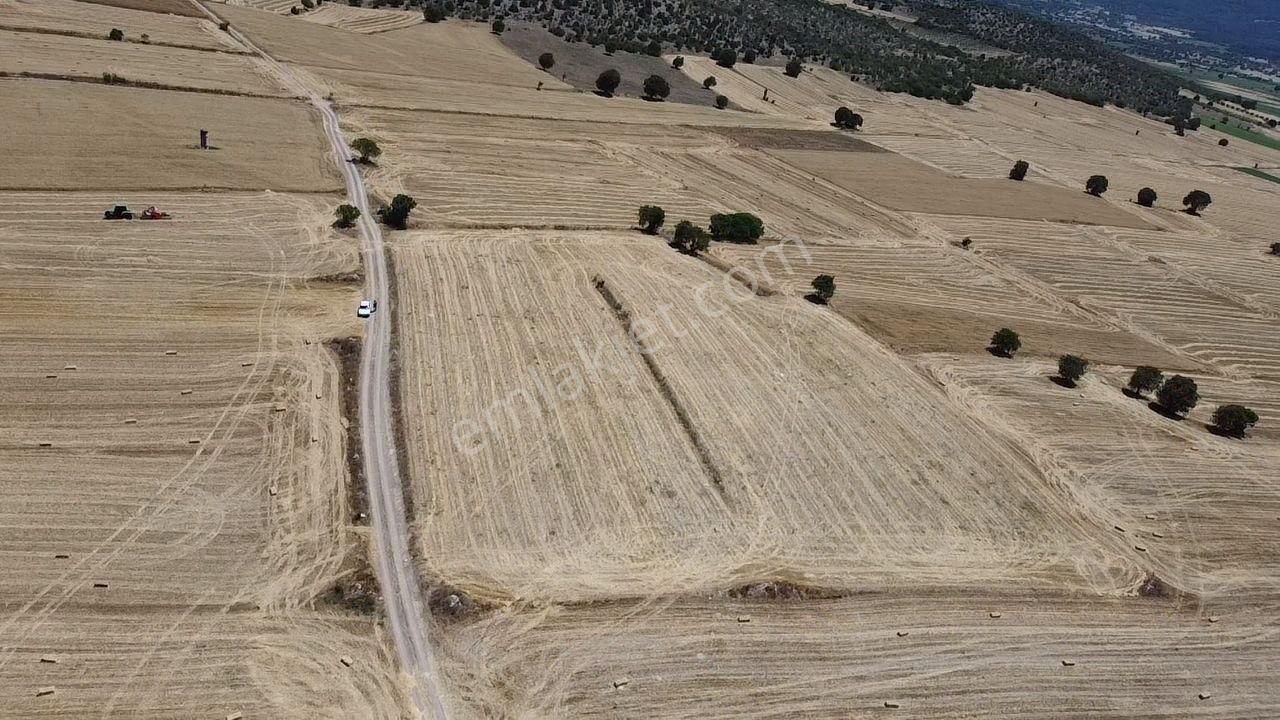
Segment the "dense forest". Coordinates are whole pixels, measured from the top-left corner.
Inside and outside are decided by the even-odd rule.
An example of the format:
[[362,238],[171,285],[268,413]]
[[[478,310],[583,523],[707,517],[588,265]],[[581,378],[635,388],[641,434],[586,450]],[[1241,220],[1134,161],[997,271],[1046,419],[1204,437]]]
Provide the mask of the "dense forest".
[[[888,20],[820,0],[439,0],[438,11],[463,19],[490,21],[498,18],[538,23],[559,37],[617,51],[656,54],[670,51],[708,53],[718,57],[730,50],[737,61],[749,63],[765,58],[798,58],[806,63],[826,65],[883,90],[961,104],[971,99],[975,85],[1009,88],[1033,85],[1063,96],[1096,104],[1107,102],[1161,115],[1187,114],[1186,102],[1179,102],[1177,80],[1078,32],[1008,8],[963,0],[912,0],[909,5],[922,27],[969,36],[1010,53],[994,57],[977,55],[912,34]],[[405,0],[405,4],[426,4],[427,0]],[[369,0],[366,5],[401,3]]]

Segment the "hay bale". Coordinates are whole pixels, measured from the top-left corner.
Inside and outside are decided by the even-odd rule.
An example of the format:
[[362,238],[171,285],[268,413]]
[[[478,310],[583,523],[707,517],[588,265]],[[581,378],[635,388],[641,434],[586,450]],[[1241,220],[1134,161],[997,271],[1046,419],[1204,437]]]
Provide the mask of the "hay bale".
[[900,707],[899,703],[888,701],[884,701],[883,705],[886,708],[892,709],[896,709]]
[[1197,695],[1200,700],[1206,700],[1212,697],[1211,693],[1207,692],[1202,692]]
[[1134,545],[1134,549],[1140,552],[1147,552],[1147,548],[1145,546],[1139,545]]
[[226,720],[243,720],[243,713],[238,711],[226,715]]
[[741,615],[737,617],[737,623],[749,623],[751,620],[750,616]]
[[77,366],[75,365],[65,365],[63,370],[72,371],[77,370]]
[[1113,525],[1114,529],[1122,533],[1126,532],[1126,530],[1122,527],[1118,525]]
[[1155,538],[1163,538],[1164,536],[1163,534],[1159,532],[1154,531],[1150,534]]
[[998,619],[1002,617],[1002,614],[999,612],[990,612],[989,617],[993,619]]
[[1064,659],[1060,661],[1064,667],[1073,667],[1076,663],[1071,660]]
[[52,695],[56,692],[56,688],[53,686],[46,686],[39,688],[36,692],[36,696],[41,697],[45,696]]
[[285,412],[287,408],[285,406],[281,405],[276,405],[274,408],[274,412],[280,413],[281,412]]
[[42,656],[39,660],[40,663],[51,664],[58,664],[59,660],[55,657],[51,656]]
[[124,424],[137,424],[138,420],[135,418],[127,418],[124,420]]
[[623,678],[612,681],[614,689],[619,689],[629,684],[629,679]]
[[1151,520],[1156,520],[1157,518],[1158,517],[1154,514],[1146,514],[1144,519]]
[[242,367],[249,367],[254,365],[255,363],[252,361],[245,361],[240,363],[241,368]]
[[180,395],[189,395],[193,393],[193,389],[185,389],[180,391]]
[[104,589],[109,587],[108,583],[102,582],[96,582],[92,584],[94,588],[100,588]]
[[198,438],[192,438],[188,440],[188,444],[200,444],[201,440]]
[[69,559],[70,555],[65,553],[61,553],[59,554],[55,554],[54,558],[57,559]]
[[166,350],[165,353],[166,356],[174,356],[178,355],[178,351],[176,350]]
[[45,448],[52,447],[54,443],[47,441],[43,441],[39,442],[39,447],[43,447]]
[[896,635],[898,636],[896,637],[905,637],[909,635],[909,631],[897,631]]
[[276,486],[273,485],[269,487],[268,491],[270,496],[276,496],[278,492],[278,490]]
[[1207,619],[1209,623],[1214,623],[1218,622],[1219,618],[1218,616],[1214,615],[1210,615]]
[[57,379],[59,375],[55,374],[46,374],[46,379]]
[[354,660],[349,656],[344,655],[339,658],[341,664],[347,667],[352,667]]

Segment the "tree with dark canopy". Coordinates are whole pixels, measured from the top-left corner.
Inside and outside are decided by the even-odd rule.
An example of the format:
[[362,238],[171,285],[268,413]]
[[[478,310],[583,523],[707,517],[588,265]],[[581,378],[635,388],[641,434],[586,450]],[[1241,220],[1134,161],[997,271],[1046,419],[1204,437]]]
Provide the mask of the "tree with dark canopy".
[[835,126],[840,128],[856,130],[860,128],[864,120],[861,115],[853,112],[847,107],[842,106],[835,111]]
[[1137,198],[1137,203],[1142,206],[1152,208],[1157,199],[1157,194],[1151,187],[1144,187],[1139,192]]
[[1161,370],[1152,366],[1138,366],[1128,380],[1128,388],[1138,395],[1143,397],[1147,393],[1155,390],[1160,387],[1164,379]]
[[437,23],[442,21],[447,17],[447,13],[442,7],[435,5],[429,5],[423,8],[423,12],[424,20],[429,23]]
[[713,239],[724,242],[743,243],[754,243],[763,235],[764,226],[760,218],[751,213],[739,212],[727,214],[716,214],[711,216],[709,226],[710,233]]
[[676,69],[682,68],[685,63],[685,58],[682,56],[676,56],[672,62],[672,67]]
[[672,246],[684,253],[691,255],[696,255],[700,252],[706,250],[709,245],[710,237],[707,231],[687,220],[682,220],[675,227]]
[[1076,383],[1084,374],[1087,370],[1088,366],[1088,361],[1080,357],[1073,355],[1067,354],[1060,357],[1058,363],[1058,377],[1065,381],[1068,386],[1074,387]]
[[1158,404],[1169,413],[1176,415],[1184,414],[1191,409],[1195,407],[1199,400],[1198,387],[1193,379],[1180,375],[1174,375],[1163,383],[1157,392],[1156,396]]
[[815,291],[806,297],[813,303],[827,305],[834,295],[836,289],[834,277],[826,274],[820,274],[810,283]]
[[1258,416],[1252,409],[1236,404],[1230,404],[1217,407],[1212,416],[1213,427],[1222,433],[1232,437],[1240,438],[1244,437],[1246,431],[1258,422]]
[[652,234],[656,234],[665,220],[665,212],[661,207],[652,205],[642,205],[638,211],[638,219],[642,229],[645,233]]
[[612,97],[613,92],[616,90],[621,81],[620,73],[615,69],[611,68],[601,73],[596,80],[596,87],[605,97]]
[[1015,163],[1009,174],[1010,179],[1018,181],[1022,181],[1025,177],[1029,169],[1029,164],[1023,160],[1018,160]]
[[1212,201],[1211,196],[1206,192],[1198,189],[1192,191],[1186,195],[1182,201],[1185,207],[1185,212],[1191,215],[1197,215],[1210,205]]
[[658,75],[654,74],[645,79],[643,86],[644,97],[655,100],[662,100],[669,96],[671,91],[670,85],[666,79]]
[[1218,142],[1219,147],[1220,146],[1225,147],[1229,145],[1229,140],[1226,138],[1221,138]]
[[1094,175],[1089,178],[1086,183],[1086,192],[1094,196],[1099,197],[1107,191],[1109,184],[1108,179],[1102,175]]
[[717,85],[717,79],[713,76],[707,76],[702,83],[703,89],[709,89]]
[[109,33],[108,38],[113,41],[123,41],[124,37],[123,31],[117,28],[113,28]]
[[555,59],[553,53],[549,52],[544,52],[539,56],[538,61],[540,68],[544,70],[544,71],[549,70],[555,65]]
[[379,218],[387,225],[397,229],[405,229],[411,210],[415,208],[417,204],[413,198],[404,194],[397,194],[392,200],[391,205],[381,207],[378,211]]
[[493,21],[491,27],[493,34],[500,34],[504,32],[506,28],[504,20],[502,18],[498,18]]
[[990,344],[990,348],[1000,355],[1006,357],[1011,358],[1014,354],[1021,346],[1021,342],[1018,333],[1008,328],[1001,328],[993,334]]
[[348,204],[342,204],[337,207],[335,211],[336,220],[333,224],[334,227],[343,229],[352,227],[361,214],[359,209],[352,205]]
[[793,57],[787,63],[783,72],[788,76],[794,78],[799,76],[803,69],[802,63],[799,58]]
[[725,109],[729,103],[729,99],[724,95],[717,95],[715,99],[715,107],[718,109]]
[[1280,256],[1280,242],[1275,242],[1270,245],[1270,255]]
[[727,68],[731,68],[737,63],[737,54],[735,50],[731,49],[724,49],[719,52],[717,57],[715,58],[718,65]]
[[355,138],[350,144],[350,147],[359,154],[358,162],[367,164],[381,155],[382,151],[375,141],[366,137]]

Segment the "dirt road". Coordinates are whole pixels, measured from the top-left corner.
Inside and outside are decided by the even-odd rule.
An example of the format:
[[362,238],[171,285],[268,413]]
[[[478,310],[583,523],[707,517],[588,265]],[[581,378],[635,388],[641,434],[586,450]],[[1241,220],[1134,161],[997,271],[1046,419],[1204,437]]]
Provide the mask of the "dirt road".
[[[376,300],[379,310],[367,322],[361,358],[360,383],[360,427],[378,568],[389,626],[401,663],[412,678],[411,695],[420,717],[444,720],[448,717],[436,683],[434,656],[426,635],[423,597],[409,554],[407,525],[394,440],[390,393],[390,323],[388,319],[387,265],[380,230],[373,217],[363,179],[352,162],[332,105],[235,29],[228,28],[231,35],[266,61],[287,87],[300,93],[321,113],[336,165],[341,169],[350,202],[362,212],[357,225],[364,246],[367,297]],[[204,10],[217,22],[223,21],[202,4]]]

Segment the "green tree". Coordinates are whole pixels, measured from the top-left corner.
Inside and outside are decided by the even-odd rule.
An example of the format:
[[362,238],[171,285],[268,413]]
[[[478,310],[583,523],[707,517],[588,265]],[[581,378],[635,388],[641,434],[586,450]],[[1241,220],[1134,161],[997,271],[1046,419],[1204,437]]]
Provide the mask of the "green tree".
[[754,64],[757,58],[757,53],[753,50],[748,49],[743,53],[742,60],[745,63],[750,64]]
[[713,239],[724,242],[743,243],[753,243],[763,236],[764,226],[760,218],[751,213],[739,212],[726,214],[716,214],[711,216],[709,226],[710,233]]
[[645,47],[645,54],[654,57],[660,57],[662,50],[662,45],[656,40],[651,40]]
[[1109,184],[1108,179],[1102,175],[1092,175],[1086,182],[1086,192],[1097,197],[1099,197],[1107,191]]
[[834,277],[826,274],[820,274],[814,278],[810,285],[814,288],[813,299],[820,304],[827,304],[835,294],[836,289]]
[[1280,242],[1275,242],[1270,245],[1270,255],[1280,256]]
[[1008,328],[1001,328],[994,333],[990,342],[990,346],[996,353],[1005,357],[1012,357],[1017,350],[1021,348],[1021,342],[1018,333]]
[[731,68],[737,63],[737,54],[735,50],[726,48],[720,51],[717,57],[715,58],[718,65],[727,68]]
[[1029,169],[1029,164],[1024,160],[1018,160],[1015,163],[1009,174],[1010,179],[1018,181],[1022,181],[1025,177]]
[[1058,363],[1058,376],[1065,381],[1068,385],[1073,386],[1084,374],[1087,370],[1088,366],[1087,360],[1074,355],[1067,354],[1060,357]]
[[382,151],[375,141],[366,137],[361,137],[351,141],[350,146],[359,156],[358,161],[367,164],[381,155]]
[[502,18],[497,18],[492,22],[491,29],[494,34],[501,34],[505,31],[506,27],[505,22]]
[[1226,138],[1221,138],[1218,142],[1219,147],[1220,146],[1225,147],[1229,145],[1229,140]]
[[803,66],[799,58],[793,57],[787,63],[783,72],[788,76],[794,78],[799,76],[803,69]]
[[393,199],[390,206],[384,206],[378,210],[379,217],[386,225],[398,229],[405,229],[410,212],[417,206],[416,201],[410,196],[403,194],[397,194]]
[[1157,200],[1157,194],[1151,187],[1144,187],[1139,192],[1137,198],[1137,203],[1142,206],[1147,207],[1152,207]]
[[446,11],[441,7],[437,5],[429,5],[423,8],[423,12],[424,20],[429,23],[437,23],[443,21],[447,16]]
[[861,115],[850,110],[849,108],[842,106],[835,111],[835,125],[841,128],[857,130],[861,127],[863,120]]
[[657,100],[663,100],[670,95],[671,89],[667,80],[659,75],[654,74],[645,79],[643,86],[644,97]]
[[700,252],[706,250],[710,241],[710,235],[702,228],[687,220],[682,220],[675,227],[672,246],[690,255],[696,255]]
[[113,28],[109,33],[108,38],[113,41],[123,41],[124,37],[123,31],[117,28]]
[[1157,368],[1150,366],[1138,366],[1128,380],[1128,388],[1138,395],[1142,396],[1160,387],[1164,379],[1161,371]]
[[665,212],[661,207],[652,205],[642,205],[638,211],[638,219],[643,231],[649,234],[656,234],[665,221]]
[[1217,407],[1212,416],[1212,425],[1221,432],[1230,436],[1239,438],[1244,437],[1246,431],[1257,423],[1259,419],[1257,414],[1250,408],[1236,404],[1230,404]]
[[619,71],[611,68],[601,73],[596,80],[596,86],[599,91],[607,97],[611,97],[621,82],[621,77]]
[[1183,200],[1186,212],[1191,215],[1198,215],[1213,202],[1208,192],[1196,189],[1192,191],[1185,196]]
[[342,204],[337,207],[335,211],[336,220],[333,225],[338,228],[348,228],[352,227],[361,214],[359,209],[352,205],[348,204]]
[[1180,375],[1174,375],[1162,384],[1156,395],[1158,404],[1169,412],[1178,415],[1183,414],[1195,407],[1199,400],[1198,387],[1193,379]]
[[713,87],[717,84],[717,79],[713,76],[707,76],[702,83],[703,89],[709,89]]
[[[715,107],[719,109],[724,109],[728,106],[729,102],[729,98],[724,95],[717,95],[715,99]],[[1280,245],[1278,242],[1277,245]]]
[[682,68],[685,63],[685,58],[682,56],[676,56],[672,62],[672,67],[676,69]]
[[553,53],[549,52],[544,52],[539,56],[538,61],[540,68],[546,71],[551,69],[555,64],[555,59]]

